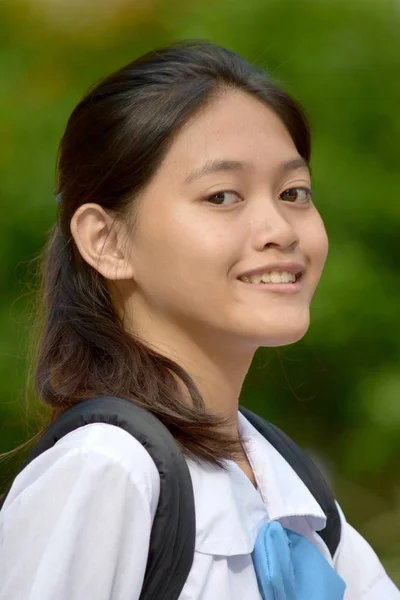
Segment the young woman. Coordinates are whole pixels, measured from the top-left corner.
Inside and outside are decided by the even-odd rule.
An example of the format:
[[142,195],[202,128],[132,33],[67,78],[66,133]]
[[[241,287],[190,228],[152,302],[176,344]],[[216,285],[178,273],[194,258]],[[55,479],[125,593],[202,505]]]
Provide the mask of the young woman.
[[[187,41],[149,52],[96,85],[73,111],[61,142],[58,166],[59,215],[46,251],[43,267],[45,322],[37,361],[36,384],[41,399],[52,406],[54,418],[74,403],[93,396],[112,395],[130,399],[151,411],[168,427],[184,452],[193,484],[196,513],[196,538],[193,564],[180,598],[184,600],[255,600],[261,597],[251,552],[262,524],[273,520],[307,538],[346,584],[345,600],[394,600],[400,597],[369,544],[347,523],[340,509],[341,539],[333,559],[317,531],[325,527],[326,515],[292,468],[237,409],[241,388],[255,352],[260,346],[281,346],[294,343],[307,333],[311,302],[329,250],[326,232],[310,191],[310,133],[300,106],[271,82],[268,76],[234,53],[209,43]],[[151,528],[159,497],[160,476],[148,452],[135,438],[113,424],[82,425],[28,465],[16,479],[0,514],[0,600],[134,600],[140,598]]]

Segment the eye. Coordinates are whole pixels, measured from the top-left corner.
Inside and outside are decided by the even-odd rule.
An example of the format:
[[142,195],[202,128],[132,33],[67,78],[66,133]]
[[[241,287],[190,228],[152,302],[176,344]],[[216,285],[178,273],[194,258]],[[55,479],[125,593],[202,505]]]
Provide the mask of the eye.
[[288,200],[288,201],[293,203],[297,201],[301,204],[307,204],[311,201],[313,193],[309,188],[305,187],[297,187],[291,188],[286,190],[280,194],[280,198],[284,200]]
[[213,194],[209,196],[207,196],[206,201],[210,202],[213,204],[220,206],[235,204],[235,199],[239,201],[241,200],[240,196],[234,191],[228,190],[220,191]]

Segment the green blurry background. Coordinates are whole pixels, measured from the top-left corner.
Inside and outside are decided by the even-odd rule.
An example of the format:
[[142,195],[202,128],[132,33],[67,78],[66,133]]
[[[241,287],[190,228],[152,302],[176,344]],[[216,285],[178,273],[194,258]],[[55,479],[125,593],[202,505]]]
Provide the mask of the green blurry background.
[[[279,425],[312,452],[327,475],[349,520],[371,542],[394,581],[400,585],[400,370],[400,270],[400,165],[400,3],[381,0],[373,3],[353,1],[215,0],[204,1],[172,0],[44,0],[36,1],[4,0],[0,5],[0,262],[1,301],[0,306],[0,453],[21,444],[36,427],[27,413],[24,391],[27,369],[26,350],[32,327],[30,312],[33,297],[29,262],[40,250],[57,212],[54,197],[54,169],[57,149],[68,115],[92,82],[158,44],[189,37],[210,39],[237,52],[266,69],[307,108],[314,134],[313,177],[316,204],[324,220],[330,240],[330,250],[325,270],[311,307],[311,327],[302,341],[288,347],[258,351],[244,388],[242,402]],[[1,462],[0,479],[4,484],[14,464]]]

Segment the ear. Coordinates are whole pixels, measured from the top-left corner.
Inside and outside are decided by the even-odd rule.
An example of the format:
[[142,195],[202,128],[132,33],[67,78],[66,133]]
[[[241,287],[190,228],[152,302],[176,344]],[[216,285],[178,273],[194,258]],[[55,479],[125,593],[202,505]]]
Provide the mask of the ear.
[[105,211],[100,205],[93,203],[88,203],[79,207],[72,217],[70,227],[76,245],[83,259],[107,279],[113,281],[133,278],[133,270],[127,254],[126,233],[126,225]]

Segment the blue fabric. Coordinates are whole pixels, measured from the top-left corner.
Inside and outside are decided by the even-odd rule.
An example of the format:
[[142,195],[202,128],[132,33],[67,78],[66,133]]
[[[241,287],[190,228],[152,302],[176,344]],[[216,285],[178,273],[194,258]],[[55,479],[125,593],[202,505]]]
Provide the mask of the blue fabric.
[[284,527],[276,521],[272,521],[263,525],[258,533],[252,557],[256,572],[258,584],[263,600],[343,600],[346,584],[317,548],[306,538]]

